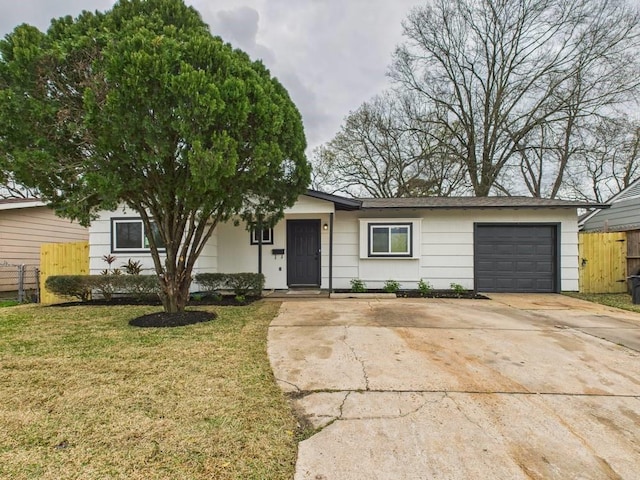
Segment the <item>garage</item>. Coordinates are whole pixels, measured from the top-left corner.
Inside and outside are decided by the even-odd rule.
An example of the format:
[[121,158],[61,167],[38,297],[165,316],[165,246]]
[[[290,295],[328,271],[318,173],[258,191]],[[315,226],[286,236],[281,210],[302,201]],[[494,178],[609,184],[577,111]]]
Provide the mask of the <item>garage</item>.
[[558,224],[482,224],[476,223],[475,228],[474,241],[475,269],[475,289],[481,292],[528,292],[547,293],[559,291],[558,267]]

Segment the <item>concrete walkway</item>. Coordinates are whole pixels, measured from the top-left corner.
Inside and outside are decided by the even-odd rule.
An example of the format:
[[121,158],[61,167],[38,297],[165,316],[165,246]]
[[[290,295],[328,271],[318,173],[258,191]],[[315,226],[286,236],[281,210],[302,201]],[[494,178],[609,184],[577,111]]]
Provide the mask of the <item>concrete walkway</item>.
[[600,306],[557,295],[494,295],[492,300],[349,300],[285,301],[269,332],[269,355],[277,381],[290,394],[299,413],[319,431],[300,444],[295,479],[331,480],[370,479],[640,479],[640,315]]

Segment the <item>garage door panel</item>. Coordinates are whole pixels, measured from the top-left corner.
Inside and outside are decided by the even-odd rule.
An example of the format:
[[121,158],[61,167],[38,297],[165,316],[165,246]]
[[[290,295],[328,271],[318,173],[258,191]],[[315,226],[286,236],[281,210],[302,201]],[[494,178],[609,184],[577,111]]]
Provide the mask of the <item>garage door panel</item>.
[[502,225],[477,225],[475,236],[475,272],[476,288],[481,291],[492,292],[556,292],[556,268],[557,264],[556,241],[556,225]]

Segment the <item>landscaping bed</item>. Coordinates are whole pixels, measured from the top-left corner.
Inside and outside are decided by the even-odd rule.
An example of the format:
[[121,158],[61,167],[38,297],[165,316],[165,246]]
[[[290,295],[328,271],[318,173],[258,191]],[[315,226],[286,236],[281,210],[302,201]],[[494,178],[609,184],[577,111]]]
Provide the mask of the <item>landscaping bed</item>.
[[376,295],[393,293],[398,298],[440,298],[463,299],[488,299],[487,296],[471,291],[458,292],[451,290],[432,290],[427,293],[416,290],[400,290],[396,292],[389,292],[382,289],[368,289],[363,292],[355,292],[350,289],[334,289],[334,293],[344,294],[347,295],[351,294],[359,296],[369,294]]

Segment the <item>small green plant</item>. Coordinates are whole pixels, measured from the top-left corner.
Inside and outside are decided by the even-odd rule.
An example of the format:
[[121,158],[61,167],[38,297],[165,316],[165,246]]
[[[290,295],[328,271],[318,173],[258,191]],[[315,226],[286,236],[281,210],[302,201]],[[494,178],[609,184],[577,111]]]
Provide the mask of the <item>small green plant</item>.
[[430,283],[429,282],[422,279],[418,282],[418,289],[422,297],[426,297],[430,295],[432,293],[433,289]]
[[363,281],[359,279],[353,279],[350,281],[351,287],[351,292],[356,293],[365,293],[367,290],[366,283]]
[[137,260],[135,261],[131,259],[129,259],[127,263],[122,265],[126,274],[131,275],[140,275],[143,269],[142,264],[141,262]]
[[191,299],[194,301],[202,301],[204,297],[205,296],[201,293],[195,293],[191,294]]
[[246,302],[246,298],[245,295],[236,295],[234,298],[236,302],[236,303],[240,304],[244,304]]
[[213,301],[217,302],[221,302],[223,298],[223,296],[218,292],[214,292],[212,295],[212,297]]
[[384,292],[389,293],[397,293],[400,289],[400,283],[394,280],[387,280],[385,283],[383,288]]
[[466,291],[466,289],[460,284],[453,282],[450,285],[450,287],[453,291],[458,297],[462,296]]

